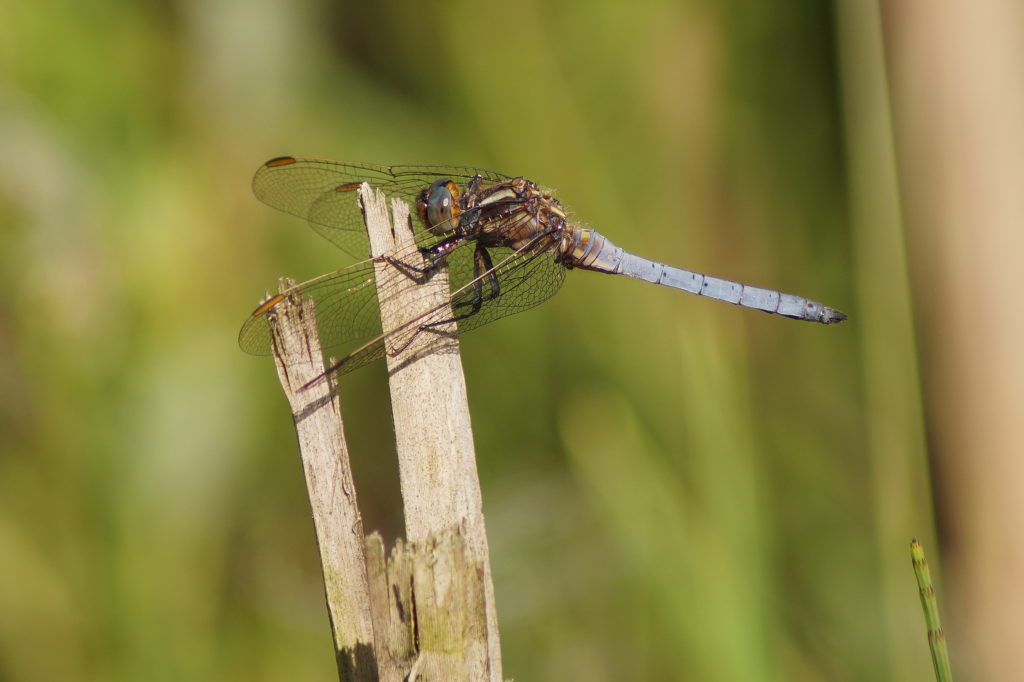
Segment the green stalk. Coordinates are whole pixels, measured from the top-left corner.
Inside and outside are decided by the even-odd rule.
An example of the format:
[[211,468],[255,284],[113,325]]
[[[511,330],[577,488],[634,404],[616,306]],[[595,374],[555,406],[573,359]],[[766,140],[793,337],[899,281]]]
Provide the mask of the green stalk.
[[940,682],[953,682],[946,641],[941,625],[937,604],[935,589],[932,583],[929,569],[922,546],[915,538],[911,543],[911,558],[919,589],[920,596],[926,622],[928,639],[936,680]]

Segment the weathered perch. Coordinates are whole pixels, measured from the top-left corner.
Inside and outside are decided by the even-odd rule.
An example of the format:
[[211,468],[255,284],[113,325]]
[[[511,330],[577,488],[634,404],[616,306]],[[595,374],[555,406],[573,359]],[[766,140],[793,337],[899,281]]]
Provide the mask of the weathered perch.
[[[342,424],[339,401],[328,382],[316,382],[306,389],[301,388],[324,372],[318,334],[311,301],[291,298],[275,307],[270,319],[278,374],[294,418],[324,578],[327,604],[341,680],[367,682],[378,679],[373,661],[373,628],[364,552],[364,536]],[[280,286],[282,294],[293,283],[283,279]]]
[[[341,679],[345,682],[421,680],[501,682],[501,665],[496,613],[465,387],[454,329],[437,328],[408,338],[386,346],[408,543],[399,542],[388,557],[377,534],[364,538],[342,427],[340,404],[331,382],[319,381],[304,390],[298,390],[324,371],[313,312],[308,303],[290,299],[276,307],[272,322],[277,370],[294,415],[324,574],[326,595]],[[392,265],[380,261],[376,274],[379,291],[397,292],[379,298],[384,329],[398,319],[407,320],[412,310],[427,310],[448,300],[447,273],[439,272],[421,285]],[[407,205],[396,201],[392,208],[396,223],[392,230],[383,195],[364,185],[360,192],[374,256],[413,244]]]

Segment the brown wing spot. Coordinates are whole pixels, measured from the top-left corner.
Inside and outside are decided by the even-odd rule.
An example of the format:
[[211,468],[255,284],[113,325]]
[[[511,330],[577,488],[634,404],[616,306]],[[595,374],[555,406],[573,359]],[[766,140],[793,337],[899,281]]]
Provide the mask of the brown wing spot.
[[271,159],[264,164],[265,167],[275,167],[289,165],[295,163],[297,161],[294,157],[288,156],[282,156]]
[[360,186],[362,184],[357,182],[355,183],[349,183],[337,186],[335,189],[336,192],[344,192],[357,190]]
[[258,317],[263,315],[275,306],[286,297],[282,294],[277,294],[263,303],[252,313],[252,317]]

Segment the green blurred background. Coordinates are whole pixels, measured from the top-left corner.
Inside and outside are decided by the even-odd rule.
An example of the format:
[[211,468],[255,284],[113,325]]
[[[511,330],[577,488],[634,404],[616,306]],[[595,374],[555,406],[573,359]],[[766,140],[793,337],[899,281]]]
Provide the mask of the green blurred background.
[[[325,0],[167,0],[160,2],[8,0],[0,13],[0,280],[8,293],[0,302],[0,680],[328,680],[336,676],[318,561],[290,415],[269,359],[246,357],[235,344],[239,325],[278,276],[311,277],[350,261],[306,226],[255,201],[248,184],[260,162],[284,154],[386,163],[452,163],[524,175],[556,190],[577,218],[634,252],[676,265],[815,298],[851,314],[838,328],[801,324],[618,278],[573,271],[559,295],[541,307],[469,334],[462,344],[496,585],[506,677],[522,680],[820,680],[928,679],[931,670],[907,548],[912,536],[936,546],[911,301],[889,133],[878,21],[870,2],[692,2],[338,3]],[[366,525],[393,539],[402,526],[384,368],[379,363],[344,379],[342,401]]]

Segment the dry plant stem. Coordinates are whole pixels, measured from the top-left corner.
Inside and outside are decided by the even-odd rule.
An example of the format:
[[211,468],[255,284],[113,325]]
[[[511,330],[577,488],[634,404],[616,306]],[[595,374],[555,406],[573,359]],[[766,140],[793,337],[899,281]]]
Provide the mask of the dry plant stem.
[[[446,534],[461,528],[468,558],[482,570],[486,633],[486,677],[472,677],[473,664],[467,661],[466,676],[447,679],[486,679],[501,682],[500,650],[494,597],[464,377],[453,323],[449,328],[435,327],[388,343],[387,356],[407,537],[412,544],[436,542]],[[450,297],[446,270],[435,272],[427,283],[419,283],[396,267],[383,261],[377,264],[377,288],[390,294],[380,297],[381,317],[384,329],[397,327],[414,315],[444,304]],[[394,226],[392,230],[383,194],[365,185],[360,190],[371,247],[371,254],[375,257],[414,245],[408,206],[399,200],[393,203]],[[417,664],[419,670],[439,670],[437,663],[425,659]],[[436,653],[425,649],[421,640],[421,656]],[[396,355],[395,343],[402,351]]]
[[1024,479],[1024,419],[1020,419],[1024,396],[1024,317],[1021,313],[1020,262],[1024,247],[1024,157],[1024,4],[1018,0],[976,0],[972,2],[901,0],[882,4],[897,146],[915,288],[915,320],[923,346],[920,355],[928,409],[930,460],[935,466],[949,552],[943,562],[951,588],[949,603],[963,678],[995,682],[1024,680],[1024,656],[1019,655],[1024,629],[1019,580],[1024,571],[1024,517],[1020,481]]
[[[339,400],[328,381],[319,381],[303,391],[299,389],[323,373],[323,360],[311,301],[291,297],[275,307],[271,321],[275,360],[280,380],[293,413],[322,566],[328,608],[340,677],[343,682],[369,682],[378,680],[374,658],[372,620],[364,551],[364,537],[342,425]],[[281,280],[280,290],[283,294],[291,282]]]
[[420,543],[405,543],[399,540],[388,556],[376,532],[367,539],[367,556],[374,612],[374,625],[381,682],[404,682],[408,680],[453,682],[486,680],[490,678],[487,650],[484,575],[477,562],[470,557],[462,529],[455,528]]

